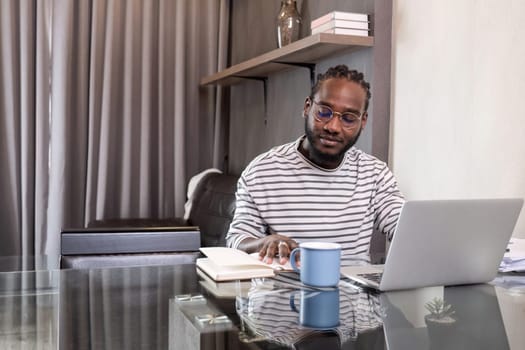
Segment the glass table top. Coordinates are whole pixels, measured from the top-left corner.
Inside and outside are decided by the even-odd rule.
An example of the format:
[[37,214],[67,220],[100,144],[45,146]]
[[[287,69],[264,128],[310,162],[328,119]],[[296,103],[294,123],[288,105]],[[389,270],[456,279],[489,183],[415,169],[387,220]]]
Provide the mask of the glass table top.
[[197,272],[195,265],[153,266],[108,269],[15,271],[0,273],[0,348],[79,349],[319,349],[523,349],[525,342],[522,326],[525,322],[525,275],[502,274],[490,284],[450,287],[436,287],[379,294],[362,289],[343,279],[336,289],[314,290],[301,285],[293,273],[283,273],[275,278],[216,283]]
[[20,256],[0,256],[0,273],[4,272],[23,271],[48,270],[59,269],[59,256],[55,255],[40,255],[38,256],[28,256],[24,257]]

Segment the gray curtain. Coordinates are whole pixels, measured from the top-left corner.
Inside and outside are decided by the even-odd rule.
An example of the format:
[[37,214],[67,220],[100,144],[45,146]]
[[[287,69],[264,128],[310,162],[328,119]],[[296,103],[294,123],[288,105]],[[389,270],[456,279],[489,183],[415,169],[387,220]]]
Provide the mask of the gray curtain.
[[47,255],[54,265],[59,249],[60,228],[83,226],[95,219],[126,217],[164,218],[182,215],[187,181],[195,173],[212,166],[221,167],[222,149],[213,146],[224,142],[213,138],[225,136],[220,92],[213,87],[199,88],[199,80],[225,65],[229,0],[100,0],[94,1],[40,0],[36,1],[2,0],[0,4],[0,203],[0,255],[22,256],[23,269],[34,263],[30,256]]

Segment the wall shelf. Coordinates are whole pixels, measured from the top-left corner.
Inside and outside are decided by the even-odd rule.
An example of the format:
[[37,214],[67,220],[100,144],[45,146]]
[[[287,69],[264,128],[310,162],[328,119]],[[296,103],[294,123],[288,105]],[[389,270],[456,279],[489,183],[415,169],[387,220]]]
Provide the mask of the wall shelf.
[[281,48],[276,49],[256,57],[235,65],[209,76],[202,78],[200,82],[200,86],[211,85],[220,85],[225,86],[234,85],[241,82],[245,79],[262,79],[273,73],[290,68],[287,63],[314,63],[319,61],[326,57],[339,52],[350,52],[373,46],[374,37],[355,36],[323,33],[319,33],[314,35],[306,37]]

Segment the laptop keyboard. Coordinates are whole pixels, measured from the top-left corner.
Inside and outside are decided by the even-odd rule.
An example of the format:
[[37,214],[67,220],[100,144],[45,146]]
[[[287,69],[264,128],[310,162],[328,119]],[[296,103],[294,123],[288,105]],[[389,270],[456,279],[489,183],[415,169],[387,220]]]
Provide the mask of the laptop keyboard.
[[370,280],[377,283],[378,284],[380,284],[382,273],[378,272],[376,273],[367,273],[357,274],[357,276],[362,277],[366,279]]

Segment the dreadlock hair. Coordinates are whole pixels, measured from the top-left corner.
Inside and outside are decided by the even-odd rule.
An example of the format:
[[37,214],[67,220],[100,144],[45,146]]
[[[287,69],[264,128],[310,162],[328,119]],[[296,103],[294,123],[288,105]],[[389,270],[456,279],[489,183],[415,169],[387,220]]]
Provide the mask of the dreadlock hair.
[[350,81],[354,82],[358,84],[364,89],[366,93],[366,97],[365,106],[364,110],[367,111],[369,103],[371,97],[370,88],[370,84],[364,80],[364,74],[355,70],[351,70],[345,65],[337,65],[337,66],[329,68],[325,73],[317,75],[317,81],[313,87],[311,91],[310,98],[313,99],[314,95],[318,92],[323,81],[331,78],[335,78],[346,79]]

